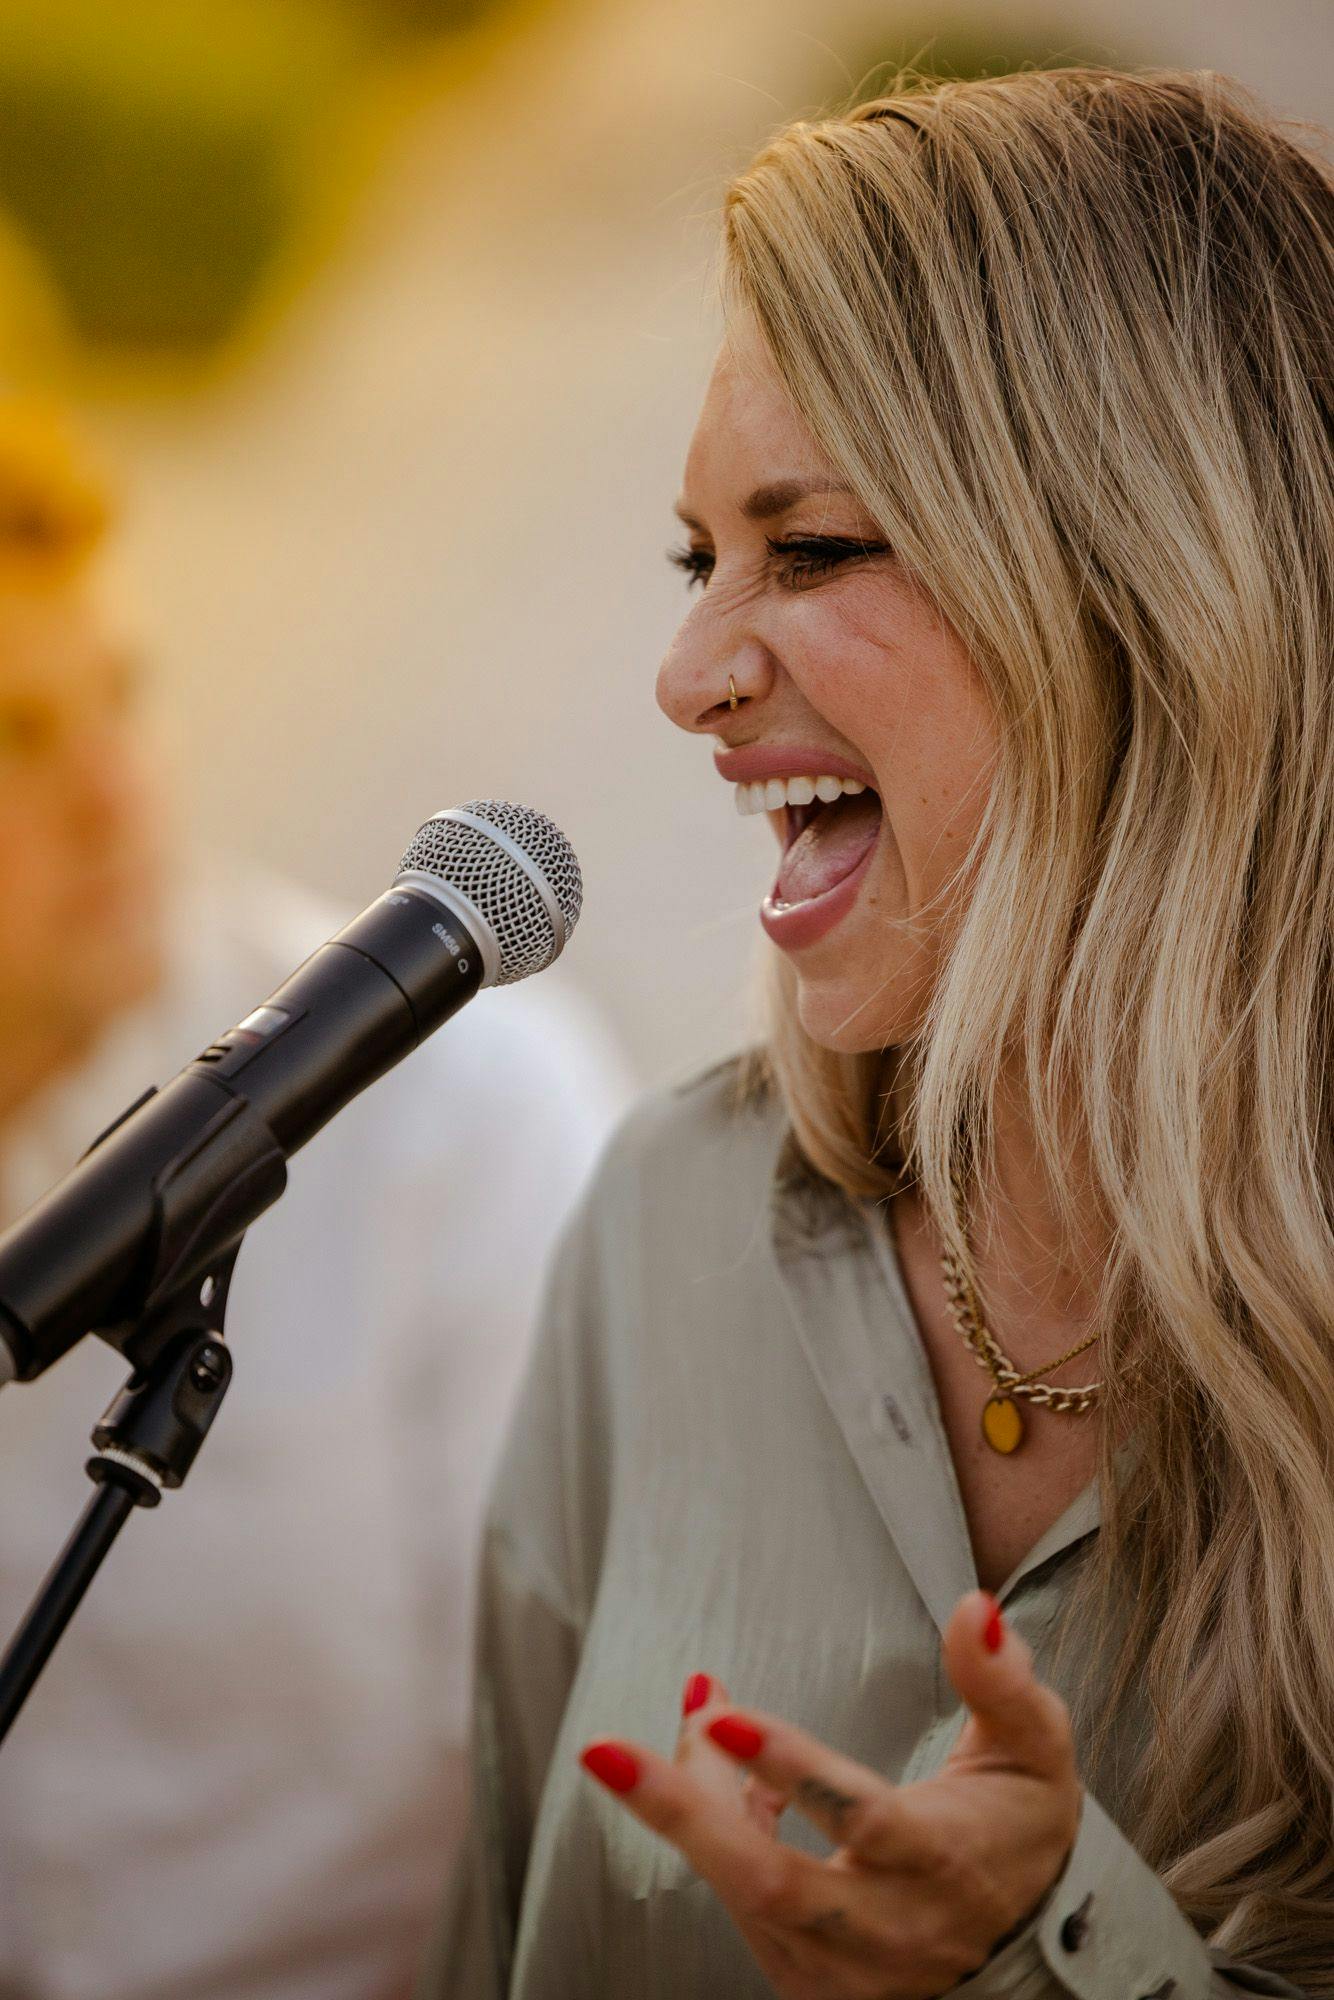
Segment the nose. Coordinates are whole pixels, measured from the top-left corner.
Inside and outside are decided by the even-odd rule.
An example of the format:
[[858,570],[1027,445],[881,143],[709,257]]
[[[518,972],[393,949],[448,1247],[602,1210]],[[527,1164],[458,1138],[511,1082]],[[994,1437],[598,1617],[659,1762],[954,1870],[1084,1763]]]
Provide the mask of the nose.
[[724,617],[712,613],[706,596],[695,605],[684,620],[664,658],[657,677],[656,700],[666,716],[687,732],[716,734],[738,707],[761,700],[773,684],[774,670],[770,654],[754,634],[736,628]]

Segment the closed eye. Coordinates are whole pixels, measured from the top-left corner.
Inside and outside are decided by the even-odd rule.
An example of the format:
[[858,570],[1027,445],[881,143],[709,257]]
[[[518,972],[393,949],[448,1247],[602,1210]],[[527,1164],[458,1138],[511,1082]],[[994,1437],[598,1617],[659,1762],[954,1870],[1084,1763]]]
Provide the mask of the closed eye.
[[690,586],[703,585],[712,573],[714,565],[714,557],[708,550],[698,547],[679,546],[667,550],[667,560],[684,573]]
[[847,563],[889,553],[888,544],[849,537],[823,536],[791,536],[779,539],[769,538],[766,544],[771,558],[778,564],[783,582],[795,587],[819,579]]
[[[854,537],[813,536],[766,538],[766,550],[779,582],[794,588],[816,581],[849,563],[891,553],[888,544]],[[698,545],[671,548],[667,559],[685,574],[690,585],[706,585],[714,571],[715,557],[711,550]]]

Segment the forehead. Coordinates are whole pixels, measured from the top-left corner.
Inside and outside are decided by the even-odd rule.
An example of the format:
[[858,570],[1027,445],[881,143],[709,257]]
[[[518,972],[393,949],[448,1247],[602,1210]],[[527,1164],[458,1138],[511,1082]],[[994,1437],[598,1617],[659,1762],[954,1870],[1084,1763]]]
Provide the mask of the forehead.
[[738,494],[779,475],[792,479],[835,478],[835,468],[787,396],[759,335],[743,317],[731,328],[717,356],[687,453],[683,493],[686,503],[708,492]]

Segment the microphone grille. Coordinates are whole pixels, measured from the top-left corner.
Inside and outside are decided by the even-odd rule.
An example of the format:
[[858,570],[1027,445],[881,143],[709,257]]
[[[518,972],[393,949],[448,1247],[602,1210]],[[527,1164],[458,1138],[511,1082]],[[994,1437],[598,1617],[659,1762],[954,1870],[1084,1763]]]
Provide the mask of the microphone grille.
[[400,872],[428,873],[454,889],[489,928],[497,950],[499,969],[492,984],[514,983],[544,969],[559,955],[577,923],[582,903],[582,876],[572,845],[556,825],[537,809],[502,801],[474,801],[434,816],[419,829],[400,862]]

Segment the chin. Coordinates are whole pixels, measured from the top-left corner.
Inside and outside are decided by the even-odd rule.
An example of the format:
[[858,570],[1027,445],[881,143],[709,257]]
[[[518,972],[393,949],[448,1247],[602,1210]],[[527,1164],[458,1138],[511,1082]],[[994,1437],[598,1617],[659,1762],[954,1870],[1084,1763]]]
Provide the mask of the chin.
[[[852,952],[842,954],[842,964],[826,962],[822,976],[813,963],[801,964],[803,954],[786,954],[789,978],[786,984],[802,1030],[819,1046],[841,1055],[859,1055],[902,1046],[922,1033],[940,966],[933,956],[912,948],[891,966],[863,964],[855,974],[847,964]],[[869,954],[873,959],[882,955],[884,939],[879,940],[882,951]]]
[[834,1053],[853,1055],[880,1051],[905,1038],[907,1027],[885,1011],[883,993],[872,998],[841,981],[828,982],[803,979],[798,970],[796,988],[796,1004],[799,1024],[812,1041]]

